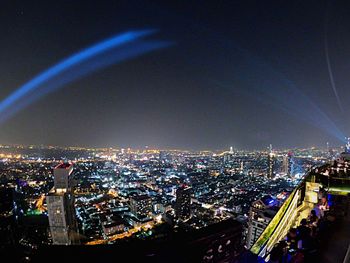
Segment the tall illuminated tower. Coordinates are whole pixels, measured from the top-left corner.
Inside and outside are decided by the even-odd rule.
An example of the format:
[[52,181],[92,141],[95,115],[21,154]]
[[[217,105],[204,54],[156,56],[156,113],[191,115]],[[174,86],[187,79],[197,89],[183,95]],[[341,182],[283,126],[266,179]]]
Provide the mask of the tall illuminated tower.
[[288,168],[289,164],[288,159],[288,155],[286,154],[284,155],[283,156],[282,171],[284,174],[288,175]]
[[292,154],[290,151],[288,154],[283,155],[282,172],[286,175],[290,176],[291,175],[293,171],[293,167]]
[[69,163],[61,163],[55,167],[53,171],[54,175],[54,187],[52,188],[47,196],[47,202],[49,219],[50,229],[53,241],[53,244],[62,245],[69,245],[78,243],[77,225],[75,217],[74,200],[74,191],[73,187],[72,180],[73,165]]
[[274,177],[275,155],[272,149],[272,145],[270,144],[269,148],[268,161],[268,166],[267,177],[271,179]]

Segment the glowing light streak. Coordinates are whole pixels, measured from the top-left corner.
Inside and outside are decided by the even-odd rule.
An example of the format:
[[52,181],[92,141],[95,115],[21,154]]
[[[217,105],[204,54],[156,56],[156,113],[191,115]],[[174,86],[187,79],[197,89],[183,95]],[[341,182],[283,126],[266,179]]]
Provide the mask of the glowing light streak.
[[342,105],[335,83],[332,69],[330,61],[329,53],[328,40],[328,12],[329,8],[326,8],[325,25],[325,31],[324,42],[325,54],[327,66],[328,71],[331,85],[332,89],[337,101],[339,107],[342,113],[344,112]]
[[247,62],[253,64],[252,66],[260,73],[254,78],[254,82],[250,82],[252,78],[243,74],[239,76],[239,80],[250,88],[238,91],[232,88],[232,85],[216,81],[213,83],[216,85],[227,89],[233,92],[253,98],[253,99],[277,110],[285,112],[296,119],[301,120],[314,126],[326,132],[332,136],[343,142],[345,137],[343,133],[339,129],[329,116],[313,101],[303,92],[294,85],[294,83],[268,65],[260,61],[257,63],[252,63],[251,59]]
[[140,226],[129,229],[127,232],[119,233],[120,234],[115,234],[111,236],[106,239],[100,239],[87,242],[86,245],[97,245],[106,244],[110,242],[112,242],[116,240],[125,238],[130,237],[136,233],[142,230],[152,229],[158,223],[147,223]]
[[[163,47],[169,46],[171,42],[157,41],[149,41],[137,42],[140,38],[153,34],[155,30],[145,30],[143,31],[132,31],[121,34],[99,43],[89,48],[83,50],[65,59],[37,76],[19,88],[0,103],[0,123],[4,121],[35,101],[58,88],[82,77],[87,74],[108,66],[112,64],[121,62],[126,60]],[[110,52],[115,51],[114,54]]]

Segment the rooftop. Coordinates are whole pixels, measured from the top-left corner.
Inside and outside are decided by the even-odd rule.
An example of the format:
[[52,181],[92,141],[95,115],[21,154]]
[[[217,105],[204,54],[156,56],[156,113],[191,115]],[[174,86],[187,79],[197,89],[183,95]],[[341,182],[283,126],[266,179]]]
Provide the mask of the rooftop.
[[[348,169],[348,162],[343,160],[335,161],[331,164],[327,164],[310,171],[304,179],[288,198],[250,251],[256,254],[264,260],[269,260],[284,259],[288,262],[299,257],[304,257],[305,262],[323,262],[327,263],[340,262],[344,262],[345,255],[350,255],[349,217],[350,213],[350,172]],[[315,212],[315,216],[311,215],[312,208]],[[285,231],[288,235],[283,238]],[[300,225],[304,219],[303,226]]]
[[152,198],[150,196],[146,195],[136,195],[130,198],[137,201],[139,201],[148,199]]
[[69,169],[74,165],[71,163],[61,163],[57,165],[54,169]]
[[265,195],[265,196],[261,198],[261,201],[267,206],[271,206],[276,205],[275,199],[270,195]]

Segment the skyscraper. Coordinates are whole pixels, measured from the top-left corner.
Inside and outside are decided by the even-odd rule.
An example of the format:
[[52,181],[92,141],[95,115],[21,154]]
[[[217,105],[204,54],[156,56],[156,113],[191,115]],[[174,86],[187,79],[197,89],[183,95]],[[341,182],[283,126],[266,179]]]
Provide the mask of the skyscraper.
[[176,191],[176,195],[175,212],[176,216],[182,221],[184,221],[190,218],[191,216],[191,198],[192,188],[182,185]]
[[73,165],[69,163],[61,163],[54,168],[54,186],[51,190],[47,196],[47,202],[49,219],[50,229],[53,241],[54,244],[61,245],[67,245],[74,244],[78,243],[77,226],[75,216],[73,188],[72,179]]
[[293,171],[293,168],[292,153],[290,152],[287,154],[283,155],[282,172],[284,174],[288,176],[292,176],[291,175]]
[[282,171],[282,173],[286,174],[287,176],[288,174],[288,168],[289,170],[288,166],[289,168],[288,155],[286,154],[284,155],[283,156]]
[[347,137],[346,140],[345,151],[346,153],[350,153],[350,137]]
[[347,137],[345,138],[346,142],[344,149],[344,153],[343,151],[340,156],[343,160],[350,160],[350,137]]
[[268,166],[267,177],[271,179],[274,177],[275,161],[275,155],[272,149],[272,145],[270,143],[268,158]]
[[248,231],[246,242],[247,247],[250,248],[260,236],[267,226],[278,210],[280,208],[276,206],[277,202],[272,196],[267,195],[262,198],[254,202],[251,207],[249,212]]
[[233,160],[234,155],[232,154],[234,154],[232,145],[227,153],[226,151],[224,155],[224,156],[223,160],[224,158],[224,164],[226,164],[232,162]]

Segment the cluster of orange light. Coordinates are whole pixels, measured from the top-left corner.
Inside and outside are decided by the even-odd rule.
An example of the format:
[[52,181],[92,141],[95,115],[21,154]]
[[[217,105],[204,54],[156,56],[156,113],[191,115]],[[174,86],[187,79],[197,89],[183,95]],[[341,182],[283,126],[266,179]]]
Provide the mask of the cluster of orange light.
[[0,154],[0,158],[8,158],[12,159],[13,158],[17,159],[21,158],[21,155],[19,154]]
[[36,202],[36,208],[41,212],[45,212],[47,210],[46,207],[42,204],[44,204],[45,196],[43,193],[38,199]]
[[118,197],[118,194],[116,190],[112,189],[111,188],[108,192],[108,194],[115,198],[116,197]]
[[152,223],[148,223],[142,226],[136,227],[130,229],[126,232],[125,232],[118,234],[113,235],[106,239],[101,239],[87,242],[86,245],[97,245],[106,244],[106,243],[132,236],[134,234],[138,232],[142,229],[145,230],[153,228],[154,224]]

